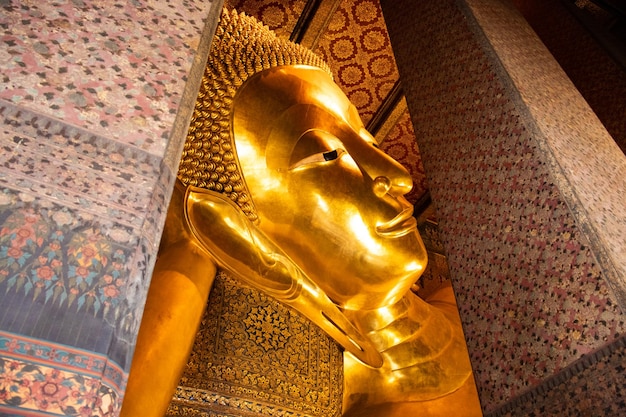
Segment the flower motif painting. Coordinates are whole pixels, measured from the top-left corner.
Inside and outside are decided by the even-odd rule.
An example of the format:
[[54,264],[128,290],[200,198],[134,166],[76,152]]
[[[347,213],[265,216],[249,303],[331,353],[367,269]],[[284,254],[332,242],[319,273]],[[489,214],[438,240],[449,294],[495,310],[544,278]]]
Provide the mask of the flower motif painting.
[[21,210],[0,211],[0,286],[6,287],[6,291],[15,291],[46,303],[67,307],[73,306],[80,311],[87,311],[95,315],[108,314],[119,308],[124,308],[123,294],[126,283],[124,277],[128,275],[125,270],[130,249],[122,245],[115,245],[111,239],[102,232],[102,228],[95,222],[79,221],[76,215],[66,208],[46,207],[36,207],[27,203]]

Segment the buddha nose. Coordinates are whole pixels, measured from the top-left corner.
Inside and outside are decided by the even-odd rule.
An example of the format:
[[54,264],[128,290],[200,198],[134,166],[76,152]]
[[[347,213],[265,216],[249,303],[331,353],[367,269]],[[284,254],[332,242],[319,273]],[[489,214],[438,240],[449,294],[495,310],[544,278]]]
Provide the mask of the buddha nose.
[[373,181],[373,188],[375,195],[379,197],[383,197],[390,190],[391,186],[391,182],[387,177],[381,176],[377,176]]
[[[355,141],[347,140],[348,150],[355,161],[366,174],[372,179],[374,191],[377,196],[381,197],[387,194],[397,197],[407,194],[413,187],[413,183],[412,178],[408,171],[397,161],[374,145],[375,140],[364,127],[355,137],[360,139]],[[347,138],[352,139],[348,134]]]
[[380,150],[376,149],[378,154],[377,163],[370,167],[370,175],[374,177],[373,184],[374,193],[380,197],[389,194],[395,197],[402,196],[410,192],[413,187],[413,183],[412,178],[408,171],[398,162],[390,156]]
[[413,182],[408,172],[401,166],[396,175],[380,175],[374,178],[372,187],[376,196],[381,197],[387,194],[397,197],[407,194],[413,188]]
[[373,189],[376,196],[381,197],[387,194],[397,197],[402,196],[410,192],[413,187],[413,181],[408,171],[396,161],[388,155],[381,152],[384,159],[380,165],[376,166],[378,172],[374,172]]

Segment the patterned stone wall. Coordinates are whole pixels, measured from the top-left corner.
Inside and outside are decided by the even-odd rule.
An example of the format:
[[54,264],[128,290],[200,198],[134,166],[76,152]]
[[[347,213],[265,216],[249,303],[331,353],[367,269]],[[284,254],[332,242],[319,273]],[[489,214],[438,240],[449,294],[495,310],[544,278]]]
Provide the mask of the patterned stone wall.
[[[594,37],[566,7],[563,0],[514,0],[513,2],[536,32],[600,119],[625,154],[626,152],[626,85],[626,69],[618,64]],[[624,54],[626,47],[623,42],[619,46]],[[607,30],[611,22],[606,22],[603,28]],[[576,1],[582,5],[591,1]]]
[[0,1],[0,62],[1,70],[0,112],[0,415],[67,415],[114,416],[119,412],[136,336],[172,183],[221,2],[173,1],[45,1]]
[[[600,415],[616,415],[624,400],[622,391],[624,314],[619,305],[623,300],[623,251],[626,163],[621,152],[525,22],[506,2],[458,1],[382,1],[382,5],[404,87],[448,259],[483,409],[487,415]],[[545,407],[558,398],[560,407]],[[601,382],[595,386],[583,382],[590,379]]]

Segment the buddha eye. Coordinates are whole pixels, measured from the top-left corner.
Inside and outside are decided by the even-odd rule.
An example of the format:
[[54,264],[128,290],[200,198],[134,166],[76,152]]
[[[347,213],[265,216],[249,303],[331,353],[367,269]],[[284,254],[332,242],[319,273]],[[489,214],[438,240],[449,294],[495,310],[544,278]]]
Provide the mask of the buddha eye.
[[333,151],[323,153],[324,160],[326,161],[330,161],[338,158],[338,152],[337,150],[333,150]]
[[331,151],[317,153],[304,158],[291,165],[289,169],[292,169],[306,165],[311,164],[323,162],[327,162],[332,161],[337,159],[347,151],[340,149],[336,149]]
[[296,168],[304,165],[334,161],[340,158],[342,154],[346,152],[343,143],[334,135],[324,130],[318,129],[310,129],[303,133],[299,138],[292,151],[290,161],[290,169]]

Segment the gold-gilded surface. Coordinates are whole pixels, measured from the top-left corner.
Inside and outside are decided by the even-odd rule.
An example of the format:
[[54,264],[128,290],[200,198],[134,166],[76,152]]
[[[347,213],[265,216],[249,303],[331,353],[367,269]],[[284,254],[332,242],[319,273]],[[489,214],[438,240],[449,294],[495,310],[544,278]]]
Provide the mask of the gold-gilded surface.
[[230,126],[231,108],[234,97],[241,84],[251,75],[262,70],[281,65],[305,64],[327,69],[327,65],[316,55],[299,45],[278,39],[270,30],[254,19],[236,12],[225,10],[218,25],[197,100],[178,171],[178,178],[186,185],[191,185],[223,193],[236,202],[243,212],[253,220],[256,214],[249,201],[250,197],[234,156]]
[[[348,381],[356,377],[346,370],[346,386],[344,394],[344,409],[343,416],[348,417],[405,417],[409,416],[432,417],[449,417],[453,416],[472,417],[482,417],[482,412],[474,379],[471,374],[460,387],[445,395],[439,396],[422,401],[409,401],[410,394],[397,401],[374,402],[371,398],[363,399],[363,394],[377,394],[376,390],[364,390],[362,387],[364,380]],[[447,316],[450,325],[460,327],[461,324],[453,291],[449,281],[445,284],[441,285],[435,290],[429,290],[427,301]],[[463,348],[453,355],[458,355],[467,349]],[[369,378],[377,378],[374,372]]]
[[279,407],[286,416],[313,416],[328,417],[341,415],[342,373],[342,354],[338,346],[310,321],[257,290],[245,286],[222,271],[216,278],[194,347],[169,410],[169,415],[192,415],[193,410],[199,412],[207,410],[229,412],[236,415],[275,415]]
[[[182,268],[189,282],[207,292],[214,275],[208,270],[217,266],[305,315],[346,349],[344,412],[355,412],[382,405],[422,401],[446,396],[465,384],[471,373],[461,327],[442,310],[419,299],[409,290],[426,266],[426,251],[418,233],[411,206],[403,196],[413,187],[408,171],[378,148],[374,138],[365,130],[355,108],[335,84],[323,65],[309,52],[287,43],[276,44],[268,31],[243,16],[225,12],[205,75],[181,165],[174,199],[179,199],[170,209],[165,235],[180,238],[165,242],[160,259],[177,264],[193,261],[178,240],[190,243],[205,262],[200,269]],[[158,309],[148,309],[142,327],[161,337],[177,355],[192,347],[188,332],[182,337],[168,336],[179,328],[181,311],[197,318],[203,309],[195,303],[181,306],[180,298],[167,296],[168,291],[176,291],[166,280],[155,280],[151,286],[163,286],[166,291],[156,289]],[[152,383],[146,361],[155,343],[145,339],[151,348],[138,346],[126,400],[137,409],[148,405],[141,381]],[[286,333],[279,319],[266,335],[254,332],[253,342],[269,350],[279,348]],[[168,368],[167,375],[175,375],[183,370],[179,360],[170,362],[162,355],[148,362]],[[260,315],[274,317],[269,310],[257,310],[256,319],[231,317],[234,323],[258,323]],[[214,333],[215,341],[237,350],[236,338]],[[272,367],[289,366],[287,358],[275,358]],[[170,389],[172,382],[163,378],[163,390]],[[222,371],[219,378],[228,379],[228,372]]]
[[361,315],[362,327],[369,326],[370,330],[367,334],[381,350],[384,360],[383,368],[375,369],[364,366],[349,355],[345,355],[345,385],[344,412],[366,409],[376,405],[407,402],[422,402],[442,397],[454,392],[470,378],[471,371],[459,321],[442,309],[432,307],[412,294],[408,294],[400,303],[374,312],[368,312],[367,317]]
[[244,215],[231,200],[218,193],[188,186],[186,197],[185,218],[180,220],[188,224],[195,239],[209,254],[214,262],[244,282],[261,290],[297,310],[318,325],[346,349],[362,361],[377,367],[382,366],[382,358],[369,339],[363,337],[332,301],[277,244]]
[[340,307],[351,309],[374,309],[399,300],[415,281],[426,264],[426,253],[416,228],[416,221],[412,216],[413,207],[402,196],[412,188],[411,178],[402,166],[378,149],[375,140],[364,128],[355,108],[324,71],[309,66],[285,66],[268,69],[250,77],[238,92],[233,105],[233,127],[237,156],[259,220],[258,227],[273,241]]
[[123,416],[163,416],[189,354],[216,271],[216,267],[205,251],[191,238],[189,231],[175,214],[181,211],[184,205],[182,188],[178,187],[174,191],[173,198],[167,217],[159,254],[155,267],[147,298],[121,414]]

